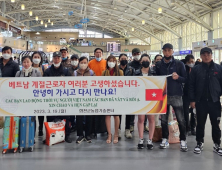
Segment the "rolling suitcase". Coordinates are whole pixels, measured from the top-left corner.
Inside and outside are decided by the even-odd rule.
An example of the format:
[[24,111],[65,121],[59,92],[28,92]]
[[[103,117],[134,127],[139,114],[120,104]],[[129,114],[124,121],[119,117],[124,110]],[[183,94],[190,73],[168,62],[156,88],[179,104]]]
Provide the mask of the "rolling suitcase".
[[19,150],[20,154],[24,149],[30,149],[31,153],[32,152],[34,148],[34,144],[35,128],[35,117],[31,116],[27,116],[29,117],[22,117],[20,121],[20,129],[19,138],[20,136],[19,143]]
[[3,134],[3,152],[1,153],[5,154],[9,149],[14,149],[14,153],[17,152],[18,146],[19,146],[18,144],[18,140],[19,134],[18,136],[19,130],[19,117],[12,117],[6,116],[5,118]]

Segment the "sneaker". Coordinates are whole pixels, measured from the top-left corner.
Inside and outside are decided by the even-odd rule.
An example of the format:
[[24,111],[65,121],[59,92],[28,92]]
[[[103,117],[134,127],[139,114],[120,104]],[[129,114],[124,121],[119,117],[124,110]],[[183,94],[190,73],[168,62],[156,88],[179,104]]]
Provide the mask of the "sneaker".
[[144,132],[149,132],[149,127],[145,125],[144,128]]
[[138,149],[143,149],[144,147],[143,142],[144,144],[144,140],[142,139],[140,139],[138,145]]
[[201,143],[197,143],[197,145],[194,149],[194,153],[199,154],[202,152],[203,148],[203,146],[204,144],[200,142]]
[[80,144],[81,142],[85,140],[85,137],[83,136],[79,136],[77,140],[76,139],[76,143]]
[[169,144],[167,139],[165,138],[163,138],[162,141],[161,145],[160,143],[160,148],[163,149],[165,149],[169,147]]
[[68,143],[72,143],[72,140],[70,136],[66,136],[65,139],[66,142]]
[[92,143],[91,137],[90,136],[86,136],[85,141],[86,139],[87,143]]
[[42,137],[43,135],[43,131],[39,131],[38,134],[39,137]]
[[132,133],[134,130],[134,126],[132,125],[130,125],[130,132]]
[[187,152],[188,151],[187,142],[183,140],[181,140],[181,145],[180,150],[183,152]]
[[125,136],[127,139],[131,139],[132,138],[132,134],[131,134],[129,129],[126,129],[125,132]]
[[97,134],[95,133],[93,133],[90,135],[91,139],[97,139]]
[[121,139],[121,129],[118,129],[118,138]]
[[222,156],[222,150],[220,146],[221,145],[215,144],[213,148],[214,149],[214,153],[215,151],[218,155]]
[[151,150],[153,149],[153,145],[152,140],[147,140],[147,147],[150,151]]

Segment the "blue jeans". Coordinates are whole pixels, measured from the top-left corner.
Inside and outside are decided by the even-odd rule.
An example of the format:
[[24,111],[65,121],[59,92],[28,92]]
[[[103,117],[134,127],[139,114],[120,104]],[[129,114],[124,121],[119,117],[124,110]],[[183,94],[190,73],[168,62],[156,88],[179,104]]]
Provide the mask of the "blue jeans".
[[170,106],[172,106],[175,112],[176,117],[179,125],[180,135],[180,140],[186,140],[186,123],[184,117],[183,104],[182,97],[180,96],[168,96],[167,99],[167,112],[166,114],[161,116],[162,135],[162,138],[164,138],[168,139],[169,134],[168,127],[168,122],[169,110]]

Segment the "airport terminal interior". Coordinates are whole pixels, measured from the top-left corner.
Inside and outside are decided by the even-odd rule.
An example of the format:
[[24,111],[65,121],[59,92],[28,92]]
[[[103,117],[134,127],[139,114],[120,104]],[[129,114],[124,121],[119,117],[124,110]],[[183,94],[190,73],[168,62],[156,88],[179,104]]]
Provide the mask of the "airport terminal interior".
[[[222,149],[214,143],[221,135],[220,115],[213,121],[213,115],[221,111],[221,98],[222,87],[213,94],[213,90],[217,89],[215,81],[217,77],[222,85],[222,69],[218,68],[222,65],[222,0],[0,0],[0,147],[4,153],[0,157],[0,170],[23,170],[30,169],[34,170],[41,169],[51,170],[64,169],[92,169],[120,170],[151,169],[160,170],[177,169],[184,170],[193,169],[197,170],[222,169]],[[144,140],[140,136],[137,124],[142,116],[138,114],[127,119],[126,113],[115,113],[111,118],[112,143],[108,142],[110,135],[106,129],[103,133],[97,133],[97,139],[88,139],[84,135],[81,141],[77,132],[79,122],[87,128],[87,116],[69,124],[68,128],[72,129],[68,141],[65,135],[62,142],[55,143],[51,146],[47,146],[46,129],[43,124],[43,131],[39,132],[39,121],[38,116],[31,114],[36,117],[33,149],[31,153],[29,149],[19,153],[21,146],[14,147],[9,143],[22,138],[20,132],[16,136],[12,126],[12,120],[8,115],[10,124],[6,126],[6,116],[13,105],[1,106],[7,96],[3,84],[7,79],[15,76],[5,76],[12,68],[5,68],[11,59],[18,67],[19,77],[33,77],[26,73],[31,67],[27,68],[24,64],[25,59],[38,62],[43,78],[49,74],[50,69],[61,67],[63,62],[70,61],[69,66],[63,66],[64,70],[79,69],[73,72],[72,76],[84,75],[84,66],[80,66],[80,61],[87,60],[88,76],[93,74],[97,76],[106,75],[106,72],[97,73],[98,69],[108,70],[110,75],[121,73],[125,76],[127,66],[132,74],[131,76],[157,75],[167,76],[164,88],[173,91],[168,93],[178,97],[178,88],[168,88],[173,81],[179,83],[179,99],[182,103],[179,112],[177,106],[169,111],[173,119],[167,123],[166,127],[171,126],[173,122],[177,128],[177,133],[173,131],[172,135],[177,135],[178,141],[174,143],[163,143],[162,130],[160,137],[156,128],[161,128],[162,115],[155,113],[156,122],[153,133],[160,138],[156,143],[149,138],[150,130],[150,116],[144,126]],[[206,62],[209,67],[215,64],[213,76],[213,85],[210,77],[203,83],[207,90],[202,92],[200,100],[206,102],[216,103],[218,107],[211,107],[214,111],[209,108],[212,120],[208,115],[205,128],[200,128],[204,121],[200,122],[201,108],[197,109],[193,107],[194,100],[185,99],[183,91],[188,83],[191,92],[196,100],[199,87],[195,90],[191,90],[192,83],[188,82],[177,72],[178,68],[177,63],[172,73],[161,73],[159,63],[166,64],[168,72],[170,68],[168,63],[179,62],[183,64],[184,74],[190,75]],[[116,140],[115,125],[118,116],[122,114],[121,127]],[[116,109],[130,110],[119,102],[115,106],[109,105]],[[30,115],[17,112],[15,116],[22,120],[22,116],[26,115],[28,120]],[[201,151],[201,142],[197,140],[205,133],[203,149]],[[101,65],[91,66],[100,61],[105,61],[104,69]],[[35,54],[40,54],[41,62],[33,59]],[[184,99],[188,104],[187,118],[185,109]],[[179,134],[185,134],[186,140],[179,139]],[[207,56],[212,58],[211,65],[207,63]],[[119,59],[123,56],[127,59],[126,64]],[[133,61],[140,65],[137,69],[133,67]],[[30,129],[26,134],[26,146],[28,141]],[[147,141],[152,143],[152,149],[148,149]],[[169,50],[173,53],[168,57],[165,50]],[[130,130],[125,128],[130,120]],[[167,99],[164,98],[163,102],[167,108]],[[181,113],[184,121],[178,120]],[[72,112],[68,115],[84,114]],[[105,118],[102,123],[107,127],[107,117],[105,125]],[[129,108],[133,108],[132,102],[128,104]],[[144,141],[144,148],[141,148],[141,141]],[[56,58],[61,59],[60,63],[56,63]],[[155,60],[161,55],[160,62]],[[43,114],[45,123],[47,114]],[[65,134],[67,129],[65,125],[63,132]],[[7,131],[11,135],[4,137]],[[7,137],[9,145],[4,143]],[[13,153],[14,148],[18,148],[17,152]],[[40,109],[42,109],[40,104],[36,104]],[[156,97],[156,93],[152,93],[153,97]],[[79,62],[76,66],[74,60]],[[174,100],[173,105],[179,101]],[[35,105],[30,104],[29,109]],[[9,149],[5,154],[4,149]],[[6,52],[11,58],[7,58]],[[116,73],[116,69],[122,72]],[[161,95],[165,93],[163,88]],[[200,126],[198,131],[196,124]],[[67,76],[62,74],[56,76]],[[152,112],[145,111],[144,114]],[[148,66],[150,70],[146,72]],[[115,68],[113,73],[111,68]],[[1,97],[1,93],[6,96]],[[118,143],[114,143],[118,138]],[[51,122],[59,121],[56,119]]]

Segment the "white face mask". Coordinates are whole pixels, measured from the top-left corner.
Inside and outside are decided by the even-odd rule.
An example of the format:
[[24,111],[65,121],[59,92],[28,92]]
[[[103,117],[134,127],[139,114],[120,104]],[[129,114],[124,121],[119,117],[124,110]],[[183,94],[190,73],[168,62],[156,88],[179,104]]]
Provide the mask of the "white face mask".
[[71,65],[76,66],[78,65],[78,61],[71,61]]
[[3,58],[7,60],[7,59],[11,58],[11,54],[8,54],[6,53],[2,55]]
[[116,64],[113,62],[108,62],[108,66],[111,68],[114,68]]
[[41,60],[39,59],[33,59],[33,63],[35,64],[39,64]]
[[88,64],[79,64],[80,69],[85,70],[88,66]]
[[138,61],[139,59],[140,61],[141,55],[136,55],[138,56],[134,56],[134,59]]
[[193,63],[191,64],[187,64],[187,67],[188,65],[191,69],[192,68],[196,65]]
[[59,67],[61,63],[61,62],[57,64],[53,63],[54,67]]

